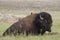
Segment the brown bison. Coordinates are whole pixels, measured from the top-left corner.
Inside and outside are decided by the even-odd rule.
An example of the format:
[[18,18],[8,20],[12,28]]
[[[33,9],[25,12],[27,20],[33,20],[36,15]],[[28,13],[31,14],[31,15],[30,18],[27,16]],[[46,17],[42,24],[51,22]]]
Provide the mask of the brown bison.
[[[52,20],[52,18],[50,14],[45,12],[40,12],[42,13],[36,13],[34,14],[30,13],[32,14],[25,17],[21,20],[19,20],[19,21],[15,23],[3,33],[3,35],[7,34],[11,34],[11,33],[16,34],[19,33],[17,34],[24,33],[25,31],[26,35],[27,35],[31,33],[32,34],[36,35],[41,33],[42,36],[46,31],[51,32]],[[9,31],[10,31],[10,32],[9,33]]]

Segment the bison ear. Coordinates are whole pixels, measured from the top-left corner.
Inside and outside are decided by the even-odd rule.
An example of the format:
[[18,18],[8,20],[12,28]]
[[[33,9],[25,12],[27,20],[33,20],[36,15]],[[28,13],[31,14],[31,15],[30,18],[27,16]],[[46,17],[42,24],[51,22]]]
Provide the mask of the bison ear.
[[40,15],[40,19],[43,20],[45,19]]

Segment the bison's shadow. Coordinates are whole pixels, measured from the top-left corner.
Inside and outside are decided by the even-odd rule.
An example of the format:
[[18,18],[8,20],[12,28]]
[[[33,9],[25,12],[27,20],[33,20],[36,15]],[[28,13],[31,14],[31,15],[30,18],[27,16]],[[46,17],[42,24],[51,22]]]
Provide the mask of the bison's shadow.
[[46,33],[46,35],[60,35],[60,33],[56,32],[52,32],[50,33]]

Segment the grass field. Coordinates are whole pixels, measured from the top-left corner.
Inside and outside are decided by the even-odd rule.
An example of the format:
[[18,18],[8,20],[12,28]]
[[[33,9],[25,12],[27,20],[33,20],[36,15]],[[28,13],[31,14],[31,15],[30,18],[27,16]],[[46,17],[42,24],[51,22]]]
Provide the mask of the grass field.
[[52,12],[48,12],[52,15],[53,21],[52,31],[49,35],[49,33],[45,33],[43,36],[39,35],[37,36],[36,34],[35,36],[29,35],[30,36],[23,35],[15,36],[11,35],[13,36],[9,36],[3,37],[2,35],[5,30],[12,24],[14,23],[8,23],[0,22],[0,40],[60,40],[60,12],[58,11],[50,11]]

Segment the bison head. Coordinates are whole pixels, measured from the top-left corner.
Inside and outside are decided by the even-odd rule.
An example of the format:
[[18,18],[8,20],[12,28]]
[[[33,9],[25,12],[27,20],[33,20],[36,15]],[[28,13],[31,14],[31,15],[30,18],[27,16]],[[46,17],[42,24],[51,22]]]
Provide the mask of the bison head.
[[45,31],[51,32],[52,20],[51,15],[45,12],[40,12],[42,13],[37,14],[37,16],[36,16],[34,21],[34,25],[39,28],[44,30]]

